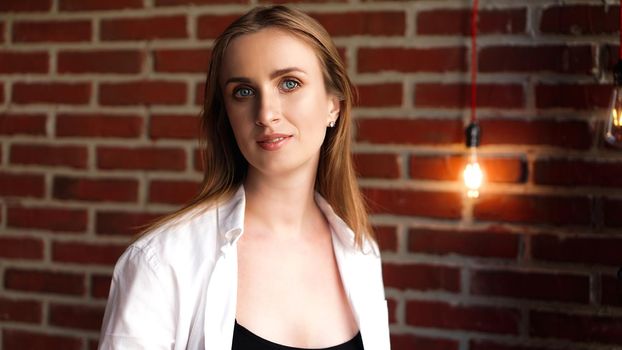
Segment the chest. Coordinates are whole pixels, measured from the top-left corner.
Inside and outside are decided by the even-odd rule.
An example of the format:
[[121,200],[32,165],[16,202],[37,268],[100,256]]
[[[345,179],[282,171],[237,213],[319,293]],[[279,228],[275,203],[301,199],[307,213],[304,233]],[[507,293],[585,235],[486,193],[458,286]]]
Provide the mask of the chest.
[[334,345],[350,339],[358,331],[341,279],[338,265],[334,254],[329,232],[325,234],[327,239],[319,239],[311,242],[301,243],[256,240],[240,241],[238,247],[238,280],[236,317],[240,323],[260,334],[287,344],[298,344],[307,347],[318,347]]

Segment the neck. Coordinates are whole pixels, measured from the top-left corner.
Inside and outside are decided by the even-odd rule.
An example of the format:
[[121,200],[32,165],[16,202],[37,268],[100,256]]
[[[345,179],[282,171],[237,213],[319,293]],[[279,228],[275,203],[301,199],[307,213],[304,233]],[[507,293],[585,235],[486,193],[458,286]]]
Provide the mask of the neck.
[[257,231],[273,234],[300,234],[307,231],[309,227],[317,227],[317,220],[323,218],[315,202],[314,193],[315,174],[300,174],[286,178],[279,176],[268,176],[250,168],[244,184],[246,198],[245,221],[245,226],[250,227]]

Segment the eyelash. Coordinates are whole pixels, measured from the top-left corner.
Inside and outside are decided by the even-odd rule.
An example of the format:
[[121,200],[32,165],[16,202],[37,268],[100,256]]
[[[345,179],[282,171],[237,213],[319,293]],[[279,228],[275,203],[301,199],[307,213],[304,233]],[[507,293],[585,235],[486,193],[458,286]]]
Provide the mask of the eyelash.
[[[288,78],[286,78],[279,83],[279,89],[280,89],[285,92],[291,92],[301,87],[301,82],[296,79]],[[242,87],[235,88],[233,92],[234,97],[241,99],[246,98],[252,97],[254,94],[254,92],[252,88],[246,86],[242,86]],[[296,83],[295,84],[295,86],[289,89],[287,89],[283,88],[283,84],[290,82]],[[250,95],[246,95],[244,96],[240,95],[240,92],[246,90],[250,91]]]

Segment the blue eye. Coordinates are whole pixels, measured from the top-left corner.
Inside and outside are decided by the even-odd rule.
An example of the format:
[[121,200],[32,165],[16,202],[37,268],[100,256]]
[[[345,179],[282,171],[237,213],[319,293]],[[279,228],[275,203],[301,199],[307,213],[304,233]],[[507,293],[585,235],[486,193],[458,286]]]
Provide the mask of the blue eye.
[[300,85],[301,84],[297,81],[290,79],[286,79],[288,80],[284,80],[281,84],[281,88],[286,91],[290,91],[295,89],[299,87]]
[[237,97],[241,98],[250,97],[254,94],[252,89],[245,87],[241,87],[243,88],[239,88],[234,91],[234,96]]

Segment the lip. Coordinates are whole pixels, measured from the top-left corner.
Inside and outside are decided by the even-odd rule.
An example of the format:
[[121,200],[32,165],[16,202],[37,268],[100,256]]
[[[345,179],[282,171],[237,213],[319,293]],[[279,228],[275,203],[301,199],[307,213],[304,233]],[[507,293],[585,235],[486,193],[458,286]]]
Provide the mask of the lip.
[[284,134],[271,134],[267,135],[263,135],[257,142],[258,145],[265,150],[271,151],[275,151],[279,149],[285,145],[291,139],[292,135]]

